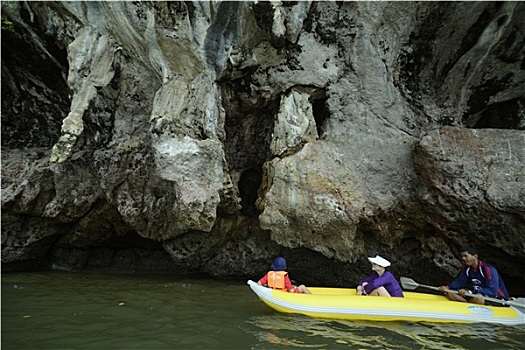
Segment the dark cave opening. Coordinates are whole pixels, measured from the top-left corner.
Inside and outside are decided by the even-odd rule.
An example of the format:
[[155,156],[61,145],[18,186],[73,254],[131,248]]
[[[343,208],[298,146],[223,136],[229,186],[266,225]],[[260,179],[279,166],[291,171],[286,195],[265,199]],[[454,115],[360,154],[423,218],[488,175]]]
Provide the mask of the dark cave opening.
[[280,95],[263,94],[255,88],[257,84],[251,81],[250,75],[221,84],[221,92],[223,105],[226,115],[224,127],[226,136],[224,140],[225,157],[232,176],[232,180],[236,182],[241,206],[240,213],[251,218],[257,218],[260,212],[255,205],[258,198],[258,191],[262,184],[263,172],[262,168],[264,163],[271,160],[273,156],[270,147],[275,120],[280,104]]
[[525,112],[524,114],[525,99],[515,99],[491,105],[477,114],[464,116],[464,121],[467,127],[478,129],[486,128],[513,129],[523,130],[525,127]]
[[326,128],[325,122],[328,118],[330,114],[329,110],[326,104],[327,98],[328,97],[324,96],[320,98],[311,98],[313,114],[316,124],[317,131],[319,139],[323,139]]
[[47,269],[69,271],[103,272],[126,273],[132,272],[137,273],[177,273],[182,272],[171,257],[169,253],[165,251],[161,243],[141,236],[134,230],[119,234],[114,234],[104,241],[87,243],[83,246],[75,246],[65,243],[57,243],[49,250]]
[[262,174],[260,170],[249,168],[242,173],[238,184],[239,191],[241,199],[241,213],[249,217],[257,217],[260,213],[256,206],[256,201],[258,197],[258,190],[261,185],[262,181]]

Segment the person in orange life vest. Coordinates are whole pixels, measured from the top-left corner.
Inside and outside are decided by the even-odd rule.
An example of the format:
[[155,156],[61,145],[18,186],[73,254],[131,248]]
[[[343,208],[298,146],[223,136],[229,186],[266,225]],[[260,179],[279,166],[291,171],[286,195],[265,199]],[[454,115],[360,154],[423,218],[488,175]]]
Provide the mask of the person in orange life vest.
[[[458,277],[447,285],[438,287],[440,291],[445,292],[445,289],[451,289],[458,290],[458,294],[452,293],[445,293],[450,300],[454,301],[501,306],[501,305],[481,298],[465,296],[468,294],[477,294],[509,301],[509,295],[502,279],[495,267],[478,259],[477,249],[470,245],[462,245],[459,251],[461,259],[464,265]],[[466,288],[470,287],[474,290],[471,291]]]
[[391,265],[389,261],[378,255],[374,257],[369,257],[368,259],[372,265],[373,273],[369,276],[360,280],[356,289],[357,295],[366,295],[390,297],[404,297],[402,290],[398,282],[390,271],[386,271],[386,267]]
[[260,285],[267,286],[273,289],[281,290],[285,290],[289,292],[296,293],[312,294],[304,285],[294,286],[291,281],[286,271],[286,260],[281,257],[277,257],[273,263],[270,268],[271,270],[257,282]]

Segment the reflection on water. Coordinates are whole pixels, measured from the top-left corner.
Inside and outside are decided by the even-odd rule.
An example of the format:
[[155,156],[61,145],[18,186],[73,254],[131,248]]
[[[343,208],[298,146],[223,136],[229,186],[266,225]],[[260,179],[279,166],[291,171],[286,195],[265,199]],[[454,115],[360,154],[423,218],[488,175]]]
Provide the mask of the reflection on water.
[[103,275],[48,272],[44,273],[7,274],[2,276],[2,322],[1,333],[2,349],[213,349],[464,349],[524,349],[525,331],[519,327],[482,324],[475,325],[381,322],[362,322],[316,319],[303,316],[276,313],[261,302],[244,282],[227,282],[210,279],[151,275]]
[[259,330],[254,333],[261,342],[272,345],[258,347],[262,349],[280,348],[349,349],[490,349],[525,349],[525,330],[516,326],[505,326],[485,324],[465,325],[444,323],[440,324],[426,323],[396,322],[363,322],[317,319],[295,315],[273,314],[262,316],[254,316],[249,321]]

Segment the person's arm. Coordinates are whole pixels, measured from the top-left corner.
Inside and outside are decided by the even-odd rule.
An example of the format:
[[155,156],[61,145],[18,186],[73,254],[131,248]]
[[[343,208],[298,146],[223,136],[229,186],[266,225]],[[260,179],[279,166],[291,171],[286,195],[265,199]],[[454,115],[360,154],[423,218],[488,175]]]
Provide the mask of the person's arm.
[[287,273],[285,276],[285,287],[288,292],[295,292],[295,285],[294,287]]
[[466,274],[466,268],[463,268],[460,274],[455,280],[451,282],[447,285],[448,289],[452,289],[457,290],[463,289],[467,287],[470,281],[469,277]]
[[371,281],[366,285],[364,287],[366,293],[369,294],[374,290],[382,286],[384,286],[395,281],[395,280],[394,276],[388,271],[384,271],[383,275],[379,276]]
[[370,282],[369,281],[373,280],[375,274],[373,274],[360,280],[357,285],[356,290],[356,294],[358,295],[362,295],[363,293],[367,294],[366,293],[364,289],[364,285],[366,285]]
[[369,283],[370,281],[374,280],[377,276],[377,274],[373,273],[373,274],[360,280],[357,285],[360,286],[365,282]]
[[498,295],[499,285],[499,275],[497,271],[494,267],[490,266],[486,266],[480,267],[483,269],[485,280],[485,287],[478,289],[473,291],[474,294],[480,294],[491,297],[496,297],[500,295]]
[[267,274],[263,276],[258,282],[259,286],[260,285],[266,286],[267,284]]

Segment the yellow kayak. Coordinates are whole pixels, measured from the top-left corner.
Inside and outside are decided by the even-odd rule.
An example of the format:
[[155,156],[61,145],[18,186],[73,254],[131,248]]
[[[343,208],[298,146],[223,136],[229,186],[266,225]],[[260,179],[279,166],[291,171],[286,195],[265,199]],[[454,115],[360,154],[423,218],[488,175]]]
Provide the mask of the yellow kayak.
[[449,301],[445,296],[404,291],[405,298],[392,298],[368,296],[358,296],[355,289],[345,288],[325,288],[307,287],[313,294],[299,294],[280,291],[261,286],[249,279],[248,284],[252,290],[266,305],[280,312],[302,314],[312,317],[350,320],[432,322],[473,323],[478,323],[482,322],[509,325],[525,325],[525,314],[517,307],[498,307]]

